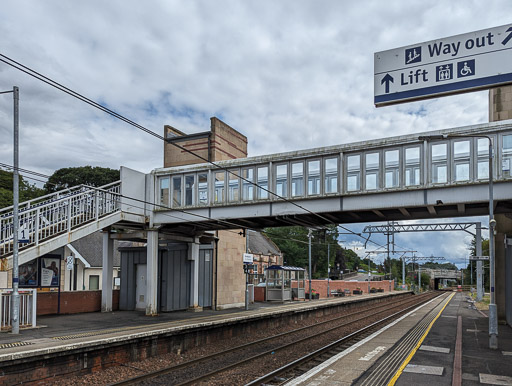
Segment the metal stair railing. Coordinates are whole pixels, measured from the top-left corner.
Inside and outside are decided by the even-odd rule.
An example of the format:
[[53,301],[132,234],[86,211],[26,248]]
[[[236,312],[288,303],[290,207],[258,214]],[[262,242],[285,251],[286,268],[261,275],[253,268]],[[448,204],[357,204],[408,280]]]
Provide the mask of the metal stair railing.
[[[95,221],[104,216],[120,210],[120,192],[121,182],[117,181],[98,188],[89,187],[83,185],[25,202],[20,204],[19,217],[19,233],[20,239],[28,240],[20,246],[20,251],[34,246],[55,236],[68,232],[84,224]],[[0,210],[0,259],[13,253],[13,220],[12,207]]]

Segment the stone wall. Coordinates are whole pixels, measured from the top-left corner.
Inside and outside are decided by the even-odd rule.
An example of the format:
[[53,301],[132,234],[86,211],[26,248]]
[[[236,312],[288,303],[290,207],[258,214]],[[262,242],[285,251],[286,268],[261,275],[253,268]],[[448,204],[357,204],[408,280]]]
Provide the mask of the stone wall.
[[245,253],[246,244],[245,237],[239,235],[237,230],[232,230],[228,231],[219,231],[218,234],[219,239],[218,243],[217,268],[217,303],[217,309],[222,309],[236,307],[242,307],[245,303],[245,275],[243,269],[243,253]]

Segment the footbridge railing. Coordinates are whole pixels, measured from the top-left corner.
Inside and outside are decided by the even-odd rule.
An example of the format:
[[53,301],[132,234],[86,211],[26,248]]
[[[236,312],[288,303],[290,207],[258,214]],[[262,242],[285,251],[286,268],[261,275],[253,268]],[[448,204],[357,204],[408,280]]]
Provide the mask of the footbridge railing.
[[[35,246],[58,235],[68,232],[84,224],[95,221],[107,215],[120,210],[120,202],[119,198],[121,182],[117,181],[98,188],[94,188],[82,185],[61,191],[19,204],[19,220],[18,235],[23,244],[19,245],[21,250]],[[0,258],[10,256],[13,250],[13,236],[14,228],[12,207],[0,210]]]

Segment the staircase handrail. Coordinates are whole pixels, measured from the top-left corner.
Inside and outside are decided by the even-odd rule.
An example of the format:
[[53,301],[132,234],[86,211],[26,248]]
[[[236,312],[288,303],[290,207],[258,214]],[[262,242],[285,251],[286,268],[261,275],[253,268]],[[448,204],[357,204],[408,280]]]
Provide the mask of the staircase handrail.
[[[105,216],[120,210],[120,198],[121,180],[98,187],[92,187],[81,185],[81,190],[75,190],[70,194],[62,195],[56,198],[20,210],[18,231],[24,236],[25,242],[21,249],[37,246],[40,242],[76,228],[90,221],[96,221]],[[12,213],[5,213],[0,216],[0,257],[4,257],[12,253],[12,247],[14,227]]]
[[[52,203],[61,199],[65,199],[71,195],[84,192],[88,190],[95,189],[108,189],[109,187],[120,183],[120,180],[104,185],[98,188],[88,185],[82,184],[67,188],[32,199],[19,203],[19,210],[20,212],[24,210],[38,206],[44,205],[48,203]],[[13,214],[13,205],[0,209],[0,217],[5,217]]]

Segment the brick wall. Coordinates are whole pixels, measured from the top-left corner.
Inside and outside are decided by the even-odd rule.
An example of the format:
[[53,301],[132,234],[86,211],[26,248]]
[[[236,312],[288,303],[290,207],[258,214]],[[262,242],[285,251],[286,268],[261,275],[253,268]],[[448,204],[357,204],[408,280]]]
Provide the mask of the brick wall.
[[[60,314],[70,314],[88,312],[97,312],[101,311],[101,290],[95,291],[68,291],[60,293]],[[46,315],[57,314],[58,310],[58,300],[59,296],[58,292],[39,292],[37,295],[37,315]],[[119,310],[119,290],[113,290],[113,310]]]
[[[217,118],[212,117],[210,126],[211,136],[211,140],[210,144],[211,150],[211,161],[227,160],[247,157],[247,139],[245,136]],[[208,138],[204,138],[192,139],[177,143],[181,148],[169,143],[164,143],[164,167],[171,167],[201,163],[205,161],[182,149],[186,149],[206,159],[208,158]],[[166,124],[164,131],[166,137],[171,133],[178,136],[182,136],[186,134]]]
[[[354,289],[359,288],[363,291],[364,294],[368,293],[368,282],[358,282],[338,280],[330,280],[329,283],[329,290],[337,290],[341,292],[346,289],[350,289],[351,294]],[[327,280],[312,280],[312,289],[319,293],[321,298],[327,297]],[[394,281],[382,280],[384,281],[370,281],[370,288],[382,289],[387,292],[394,288]],[[309,283],[310,282],[306,281],[306,292],[309,292]]]
[[506,86],[502,87],[499,87],[489,90],[489,121],[492,122],[503,120],[512,119],[512,86]]
[[247,138],[243,135],[228,125],[217,118],[213,117],[211,119],[212,142],[213,158],[214,161],[234,159],[247,157]]

